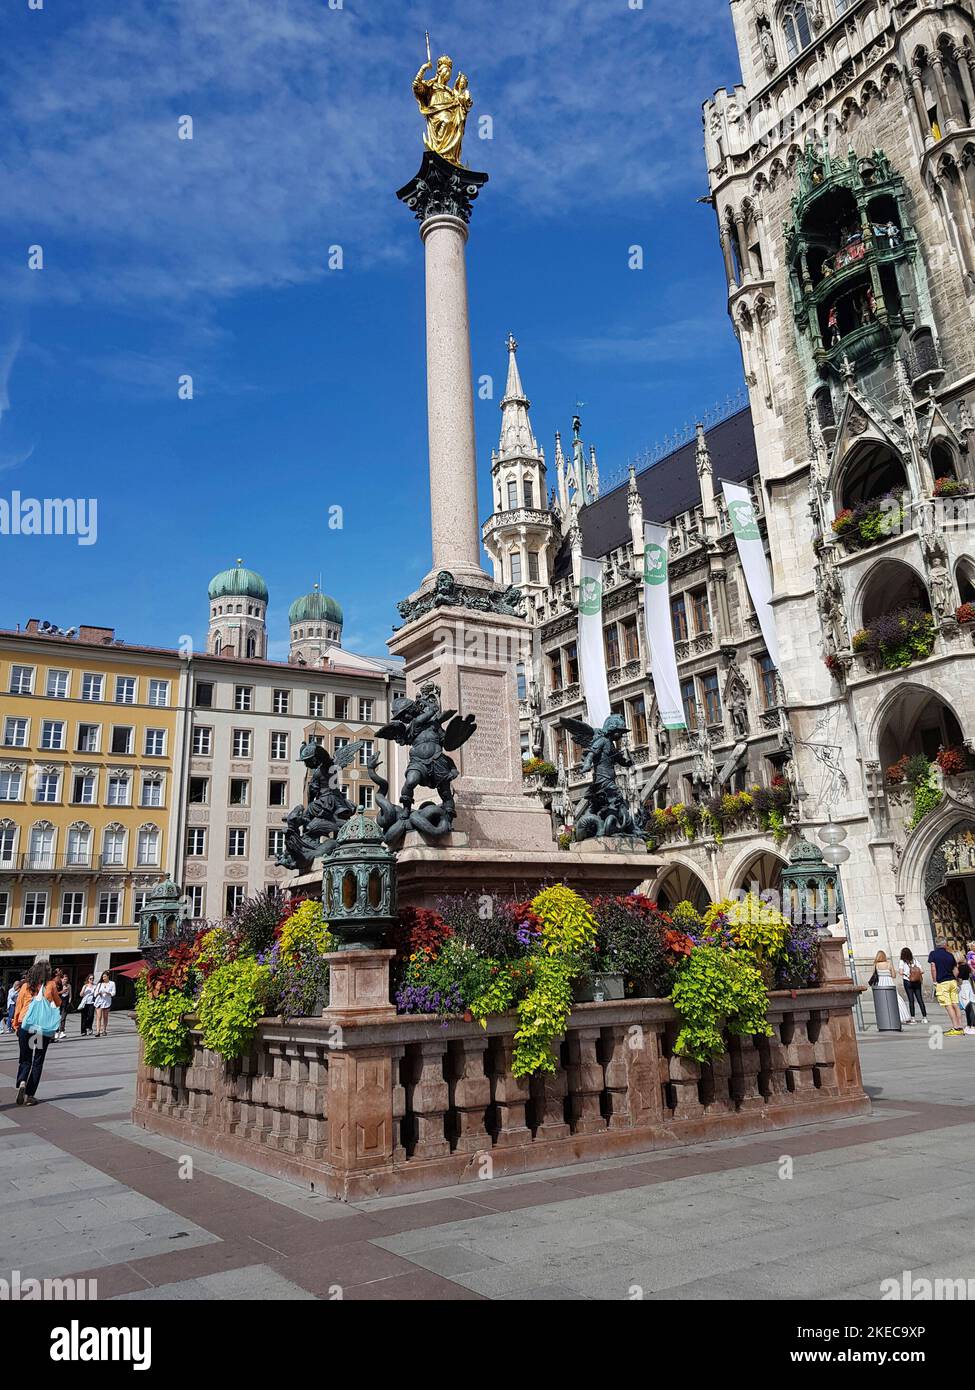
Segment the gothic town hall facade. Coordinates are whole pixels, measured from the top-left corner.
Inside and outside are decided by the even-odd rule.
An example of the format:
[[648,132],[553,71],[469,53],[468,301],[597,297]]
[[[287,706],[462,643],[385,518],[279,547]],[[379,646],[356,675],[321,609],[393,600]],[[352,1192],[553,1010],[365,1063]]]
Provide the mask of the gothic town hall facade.
[[[535,639],[522,676],[523,752],[543,762],[537,791],[564,820],[578,792],[580,751],[558,726],[563,716],[585,717],[576,642],[581,557],[603,559],[605,651],[611,699],[630,729],[631,798],[648,806],[649,836],[663,866],[647,888],[665,904],[687,898],[699,905],[751,886],[778,889],[782,872],[831,823],[843,831],[851,856],[841,869],[842,907],[857,958],[907,945],[924,956],[937,934],[959,945],[975,936],[975,9],[970,0],[730,0],[743,81],[704,104],[705,153],[734,329],[740,343],[749,402],[608,492],[576,419],[569,444],[556,437],[552,471],[534,436],[514,342],[511,338],[500,441],[492,459],[494,510],[483,530],[496,577],[525,591]],[[642,615],[643,517],[670,523],[670,605],[686,731],[667,731],[659,718]],[[781,660],[772,665],[744,579],[721,493],[721,479],[748,486],[766,542]]]

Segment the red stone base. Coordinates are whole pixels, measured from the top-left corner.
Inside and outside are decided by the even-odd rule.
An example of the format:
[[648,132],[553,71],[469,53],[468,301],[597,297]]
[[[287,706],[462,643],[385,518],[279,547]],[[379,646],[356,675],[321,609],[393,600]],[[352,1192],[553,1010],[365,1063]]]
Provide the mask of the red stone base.
[[490,1020],[486,1031],[471,1023],[416,1017],[360,1020],[264,1020],[250,1055],[233,1065],[204,1050],[196,1034],[193,1064],[171,1069],[139,1068],[134,1121],[146,1128],[346,1201],[427,1189],[584,1162],[831,1121],[869,1113],[870,1103],[863,1090],[852,1012],[857,989],[828,980],[821,989],[770,996],[771,1038],[731,1038],[727,1054],[701,1066],[673,1053],[679,1022],[669,1002],[648,1000],[580,1005],[573,1011],[555,1075],[517,1079],[510,1070],[517,1021],[512,1015]]

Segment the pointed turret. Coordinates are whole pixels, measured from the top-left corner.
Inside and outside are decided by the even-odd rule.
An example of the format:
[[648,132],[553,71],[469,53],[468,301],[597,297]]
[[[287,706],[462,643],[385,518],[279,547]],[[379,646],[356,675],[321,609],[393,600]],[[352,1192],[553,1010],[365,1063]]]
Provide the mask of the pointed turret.
[[538,457],[539,451],[531,427],[528,413],[530,405],[522,384],[516,356],[518,344],[510,333],[505,343],[509,354],[507,379],[505,393],[501,403],[502,417],[501,429],[497,456],[501,458],[518,457]]

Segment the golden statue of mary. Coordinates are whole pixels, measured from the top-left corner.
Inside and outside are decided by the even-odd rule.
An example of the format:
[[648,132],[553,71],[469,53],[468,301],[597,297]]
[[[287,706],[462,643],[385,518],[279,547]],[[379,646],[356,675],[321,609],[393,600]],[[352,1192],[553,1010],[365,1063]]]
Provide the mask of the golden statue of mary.
[[455,165],[461,165],[460,155],[467,115],[473,103],[466,76],[460,72],[452,88],[449,83],[452,67],[452,59],[445,55],[438,58],[434,77],[428,81],[424,76],[433,66],[429,58],[419,70],[413,84],[413,91],[426,124],[424,143],[428,149]]

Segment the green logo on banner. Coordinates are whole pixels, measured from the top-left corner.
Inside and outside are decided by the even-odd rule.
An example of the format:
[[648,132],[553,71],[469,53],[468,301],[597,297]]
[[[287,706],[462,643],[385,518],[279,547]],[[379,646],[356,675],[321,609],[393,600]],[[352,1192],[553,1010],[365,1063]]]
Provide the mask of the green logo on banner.
[[667,582],[668,574],[668,558],[665,549],[656,543],[646,543],[644,557],[644,579],[647,584],[656,585]]
[[599,615],[601,609],[601,602],[602,586],[599,580],[592,577],[583,577],[581,582],[580,603],[580,612],[587,616]]
[[760,533],[754,507],[750,500],[733,501],[729,505],[729,513],[731,518],[733,530],[736,538],[744,540],[760,540]]

